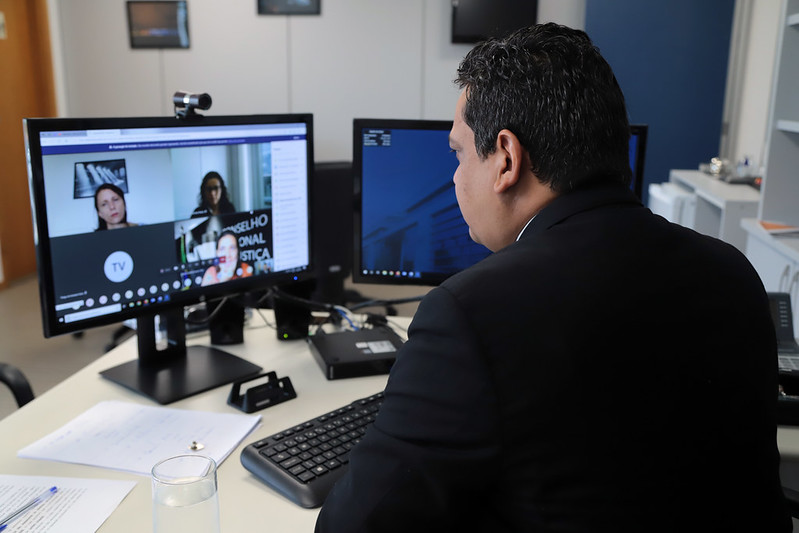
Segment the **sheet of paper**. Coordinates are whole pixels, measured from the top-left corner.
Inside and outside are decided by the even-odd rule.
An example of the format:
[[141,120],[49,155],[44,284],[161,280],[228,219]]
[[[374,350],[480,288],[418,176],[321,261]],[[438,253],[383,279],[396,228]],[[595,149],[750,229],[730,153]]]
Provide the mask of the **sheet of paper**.
[[[94,406],[54,432],[17,452],[19,457],[83,464],[149,475],[154,464],[168,457],[188,453],[198,453],[212,457],[219,465],[259,423],[261,416],[230,413],[213,413],[143,405],[117,401],[105,401]],[[198,450],[191,450],[194,442],[199,443]]]
[[31,509],[10,524],[3,533],[94,533],[99,528],[133,488],[136,482],[128,481],[30,476],[0,475],[0,516],[5,516],[51,487],[56,486],[58,490],[54,495]]

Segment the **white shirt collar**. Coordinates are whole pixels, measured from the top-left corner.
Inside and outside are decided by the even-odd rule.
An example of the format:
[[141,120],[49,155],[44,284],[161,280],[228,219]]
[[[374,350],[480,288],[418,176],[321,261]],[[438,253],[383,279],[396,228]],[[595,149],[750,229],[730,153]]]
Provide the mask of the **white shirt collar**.
[[516,241],[519,241],[522,235],[529,225],[534,219],[536,215],[534,215],[525,225],[522,229],[518,236],[517,235]]

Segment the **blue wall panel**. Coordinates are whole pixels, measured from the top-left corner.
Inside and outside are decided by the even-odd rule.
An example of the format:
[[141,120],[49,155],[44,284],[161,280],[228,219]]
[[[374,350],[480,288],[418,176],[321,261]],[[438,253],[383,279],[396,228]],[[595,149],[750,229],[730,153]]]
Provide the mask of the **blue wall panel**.
[[666,3],[647,0],[586,0],[586,31],[611,65],[625,94],[631,123],[649,124],[644,187],[644,202],[648,196],[648,184],[667,181],[670,168],[696,169],[700,163],[718,155],[734,5],[734,0],[670,0]]

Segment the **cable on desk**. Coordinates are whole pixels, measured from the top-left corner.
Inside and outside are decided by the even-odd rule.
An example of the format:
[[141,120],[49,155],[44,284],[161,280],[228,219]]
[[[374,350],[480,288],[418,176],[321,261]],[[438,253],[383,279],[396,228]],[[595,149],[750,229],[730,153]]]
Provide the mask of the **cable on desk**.
[[334,310],[349,323],[350,327],[354,330],[358,330],[359,328],[353,321],[349,316],[350,310],[342,306],[334,306]]
[[225,304],[229,301],[230,297],[224,297],[219,302],[211,313],[201,319],[191,319],[191,312],[184,319],[187,324],[197,325],[201,326],[208,325],[213,318],[217,315]]
[[277,325],[270,322],[267,318],[261,311],[259,308],[256,307],[252,309],[261,317],[264,322],[266,326],[272,329],[277,330]]
[[349,307],[352,312],[367,307],[386,307],[406,303],[418,302],[422,300],[424,296],[422,295],[412,297],[393,299],[378,299],[359,302]]
[[303,298],[290,294],[275,286],[271,288],[269,292],[262,299],[262,300],[269,296],[302,306],[314,311],[333,312],[336,306],[334,305]]

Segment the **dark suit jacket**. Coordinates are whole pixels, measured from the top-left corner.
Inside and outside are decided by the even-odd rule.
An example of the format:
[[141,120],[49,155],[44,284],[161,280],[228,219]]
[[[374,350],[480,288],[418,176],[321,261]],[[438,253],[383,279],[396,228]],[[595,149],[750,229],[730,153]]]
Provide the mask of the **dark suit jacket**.
[[777,377],[775,335],[763,286],[745,257],[732,246],[670,223],[641,206],[632,193],[620,187],[602,187],[561,195],[532,221],[520,240],[433,289],[422,301],[392,370],[379,416],[351,456],[350,472],[338,483],[324,505],[317,524],[318,532],[689,531],[791,531],[780,489],[775,414]]

